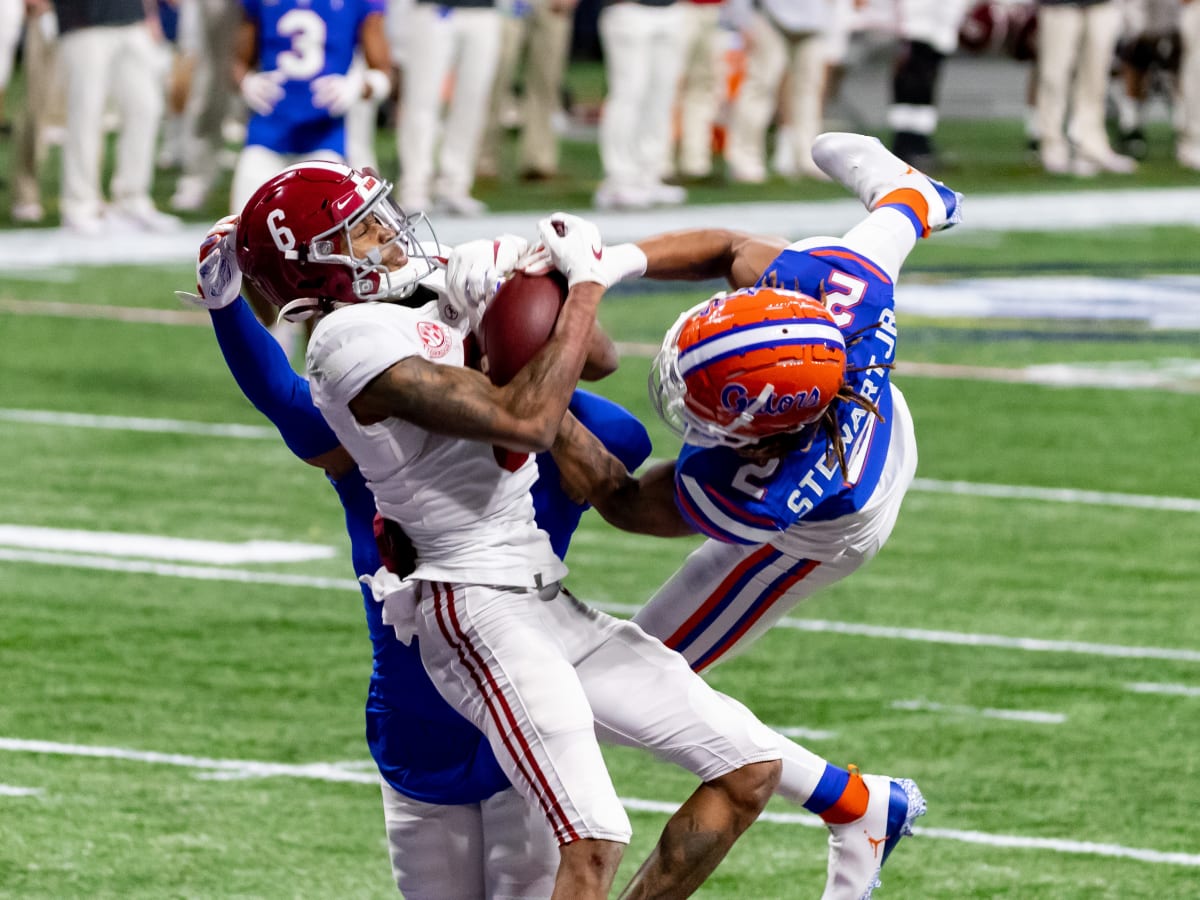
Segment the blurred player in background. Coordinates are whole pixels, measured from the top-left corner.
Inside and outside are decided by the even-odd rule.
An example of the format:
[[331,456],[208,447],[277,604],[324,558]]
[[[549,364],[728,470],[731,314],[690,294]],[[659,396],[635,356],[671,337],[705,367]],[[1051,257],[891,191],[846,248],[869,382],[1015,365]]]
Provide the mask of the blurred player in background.
[[[735,292],[718,294],[684,313],[668,333],[652,371],[652,398],[684,443],[678,459],[655,465],[639,478],[632,478],[578,428],[558,449],[571,495],[589,499],[607,520],[625,530],[662,536],[701,534],[708,537],[635,617],[635,622],[682,654],[698,672],[744,651],[799,602],[856,571],[879,551],[893,527],[918,461],[913,427],[903,396],[889,379],[897,341],[893,287],[904,261],[918,239],[959,221],[961,197],[914,170],[871,137],[832,133],[817,138],[812,156],[827,174],[855,192],[871,214],[842,238],[816,237],[793,243],[723,230],[683,231],[641,241],[646,277],[691,280],[725,277]],[[868,897],[886,855],[926,807],[914,783],[839,769],[801,747],[780,739],[785,766],[778,793],[825,818],[830,827],[831,857],[825,897]],[[834,797],[840,798],[835,816],[827,813]],[[882,855],[873,844],[887,835]]]
[[[346,153],[345,115],[352,105],[365,98],[382,99],[391,91],[391,62],[384,30],[384,0],[243,0],[244,16],[237,33],[233,76],[251,113],[245,145],[237,161],[231,192],[231,209],[240,210],[259,185],[291,163],[305,158],[344,161]],[[365,59],[366,69],[351,66],[358,48]]]
[[1137,170],[1136,160],[1113,151],[1106,130],[1106,105],[1110,75],[1121,27],[1121,7],[1113,0],[1039,0],[1037,32],[1037,109],[1041,164],[1048,173],[1091,177],[1102,171],[1117,174],[1130,174]]
[[[559,851],[543,815],[512,789],[483,735],[440,697],[421,664],[418,643],[403,643],[383,620],[383,607],[364,583],[363,600],[374,658],[366,708],[367,742],[379,770],[393,876],[401,893],[412,900],[444,900],[448,898],[545,898],[551,895]],[[362,474],[313,404],[307,380],[294,372],[286,356],[239,295],[242,280],[231,238],[238,217],[228,217],[216,225],[201,245],[197,295],[181,295],[208,310],[223,355],[242,392],[274,424],[295,456],[324,471],[344,506],[355,574],[371,580],[382,567],[379,544],[389,551],[389,568],[404,575],[411,566],[411,548],[402,534],[392,530],[376,539],[375,502]],[[650,443],[644,428],[625,410],[595,395],[576,390],[569,410],[630,468],[637,468],[649,453]],[[549,533],[557,553],[563,557],[583,509],[563,495],[554,461],[548,452],[537,457],[539,476],[532,490],[538,525]],[[475,242],[450,256],[458,270],[480,276],[496,262],[511,264],[515,239],[505,239],[505,251],[497,256],[490,240],[485,249]],[[444,296],[444,270],[423,269],[422,285],[404,278],[409,303]]]
[[[504,13],[499,61],[493,87],[487,121],[476,171],[482,176],[497,177],[501,172],[500,157],[503,131],[513,114],[520,133],[517,170],[522,181],[545,181],[558,175],[559,143],[556,120],[562,113],[562,86],[571,43],[574,11],[578,0],[506,0],[500,7]],[[523,88],[518,98],[514,90],[520,69]]]
[[[59,61],[66,99],[66,125],[62,149],[62,178],[59,208],[64,227],[82,236],[99,236],[114,227],[159,232],[178,229],[181,221],[156,209],[151,195],[158,130],[163,110],[165,77],[169,64],[155,5],[138,0],[95,0],[91,2],[57,3]],[[101,183],[106,144],[104,117],[110,100],[119,113],[120,133],[115,145],[115,163],[109,185],[110,203],[105,203]]]
[[891,147],[894,153],[914,167],[933,172],[941,163],[934,139],[938,124],[937,94],[944,60],[957,49],[960,27],[968,10],[969,0],[895,0],[896,23],[902,44],[893,77],[891,102],[886,116],[893,135]]
[[[391,91],[391,65],[384,23],[384,0],[242,0],[243,16],[235,39],[234,78],[251,113],[245,144],[238,157],[231,186],[231,209],[240,211],[259,185],[289,165],[303,159],[346,160],[346,112],[363,98],[382,99]],[[253,297],[255,312],[289,351],[300,339],[298,330],[276,319],[277,310]],[[354,65],[355,51],[361,47],[366,69]]]
[[1148,149],[1144,125],[1146,109],[1155,97],[1162,97],[1169,109],[1178,93],[1176,87],[1180,65],[1179,0],[1126,0],[1123,9],[1123,31],[1116,50],[1121,69],[1111,92],[1117,115],[1118,146],[1121,152],[1137,160],[1145,159]]
[[181,212],[197,212],[203,208],[220,173],[224,121],[230,112],[230,84],[234,40],[241,18],[241,8],[237,0],[183,0],[180,7],[179,50],[188,59],[189,83],[181,122],[181,173],[170,201],[171,208]]
[[1200,171],[1200,3],[1195,0],[1182,0],[1182,7],[1180,12],[1181,62],[1179,96],[1181,120],[1178,124],[1176,151],[1177,162],[1185,168]]
[[672,112],[683,64],[686,15],[683,3],[676,0],[604,0],[598,21],[608,91],[603,106],[598,137],[603,176],[592,200],[599,209],[642,209],[658,205],[678,205],[686,202],[686,189],[662,181],[671,147]]
[[57,61],[57,21],[55,12],[49,0],[28,0],[25,4],[25,21],[22,61],[24,72],[24,96],[15,116],[10,174],[11,180],[11,214],[14,222],[20,224],[40,223],[44,217],[40,176],[46,156],[48,126],[53,121],[62,122],[65,103]]
[[[474,216],[486,213],[486,206],[472,195],[477,160],[500,55],[502,21],[494,0],[417,0],[403,15],[404,68],[397,131],[397,146],[400,163],[400,205],[408,212],[428,211],[432,208],[454,216]],[[449,84],[451,93],[443,114],[444,92]]]
[[10,125],[5,104],[7,88],[13,72],[17,48],[21,40],[26,11],[27,0],[0,0],[0,128],[8,130]]

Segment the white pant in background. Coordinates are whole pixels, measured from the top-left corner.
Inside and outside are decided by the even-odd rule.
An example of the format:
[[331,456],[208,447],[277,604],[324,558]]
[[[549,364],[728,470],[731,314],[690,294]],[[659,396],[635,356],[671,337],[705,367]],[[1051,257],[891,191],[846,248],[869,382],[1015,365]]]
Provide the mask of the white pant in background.
[[786,71],[790,71],[790,97],[788,115],[793,154],[800,174],[821,176],[811,157],[811,146],[821,129],[823,110],[824,73],[826,58],[823,32],[786,34],[764,14],[756,14],[752,26],[752,47],[746,62],[746,75],[732,108],[725,155],[733,180],[762,181],[766,176],[766,134],[775,113],[780,85]]
[[429,804],[404,796],[382,781],[383,806],[393,876],[400,892],[406,900],[478,900],[482,898],[518,898],[528,900],[551,897],[560,857],[558,846],[539,807],[530,804],[515,790],[510,787],[477,804]]
[[[1037,37],[1037,117],[1043,160],[1049,167],[1069,155],[1069,139],[1081,156],[1098,161],[1113,156],[1105,128],[1105,104],[1110,68],[1121,27],[1121,9],[1116,3],[1108,2],[1090,6],[1058,5],[1039,7]],[[1070,124],[1065,127],[1069,96],[1071,109]]]
[[25,16],[24,0],[0,0],[0,96],[1,98],[11,78],[17,47],[21,37]]
[[[502,46],[491,100],[489,117],[479,162],[480,170],[497,176],[500,172],[500,151],[503,126],[501,115],[508,109],[520,107],[520,132],[518,172],[534,176],[551,176],[557,173],[559,158],[559,137],[554,128],[554,120],[562,108],[561,88],[570,48],[574,14],[554,7],[550,0],[529,0],[525,14],[505,13],[502,18]],[[523,69],[524,90],[519,102],[513,91],[518,72]]]
[[[371,98],[361,98],[350,106],[344,117],[346,161],[350,166],[360,169],[367,168],[378,170],[377,156],[375,151],[376,119],[380,100]],[[365,72],[368,67],[360,51],[354,55],[350,71]]]
[[1191,0],[1182,5],[1180,13],[1180,29],[1182,44],[1182,57],[1179,78],[1179,94],[1182,118],[1176,153],[1178,160],[1187,167],[1200,170],[1200,0]]
[[110,192],[114,205],[129,206],[151,202],[155,147],[164,104],[164,81],[169,59],[143,22],[121,26],[94,26],[68,32],[59,39],[59,57],[66,96],[67,127],[62,150],[62,188],[60,208],[65,219],[99,217],[104,207],[100,184],[103,143],[103,118],[109,97],[115,102],[121,121]]
[[[420,2],[409,11],[404,58],[405,64],[397,143],[400,166],[400,205],[409,213],[429,208],[431,197],[456,199],[470,194],[474,179],[476,162],[500,52],[501,14],[494,8],[451,8]],[[443,84],[453,72],[453,93],[443,122],[440,115]]]
[[[684,3],[683,76],[679,99],[680,109],[680,127],[678,157],[678,173],[688,177],[705,177],[711,173],[713,131],[724,90],[724,33],[719,26],[721,8],[719,4]],[[667,175],[672,171],[668,165]]]
[[599,31],[604,55],[608,90],[600,123],[599,144],[605,184],[620,188],[658,181],[664,169],[671,144],[672,110],[682,65],[682,40],[685,18],[682,2],[659,8],[621,2],[602,8],[599,19]]

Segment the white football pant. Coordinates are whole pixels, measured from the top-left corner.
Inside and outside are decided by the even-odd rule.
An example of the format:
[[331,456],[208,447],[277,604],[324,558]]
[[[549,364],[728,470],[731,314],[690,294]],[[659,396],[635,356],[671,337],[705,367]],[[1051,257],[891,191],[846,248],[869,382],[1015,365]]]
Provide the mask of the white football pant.
[[719,695],[689,669],[683,658],[633,624],[591,609],[555,585],[541,591],[423,582],[417,620],[422,660],[440,693],[486,735],[501,765],[517,790],[544,814],[560,844],[588,838],[628,843],[631,831],[629,819],[609,778],[596,736],[599,730],[606,740],[643,747],[709,781],[750,763],[779,759],[775,735],[754,718]]
[[381,781],[384,812],[393,877],[402,896],[408,900],[538,900],[551,896],[560,859],[559,848],[540,809],[510,787],[476,804],[430,804],[407,797]]

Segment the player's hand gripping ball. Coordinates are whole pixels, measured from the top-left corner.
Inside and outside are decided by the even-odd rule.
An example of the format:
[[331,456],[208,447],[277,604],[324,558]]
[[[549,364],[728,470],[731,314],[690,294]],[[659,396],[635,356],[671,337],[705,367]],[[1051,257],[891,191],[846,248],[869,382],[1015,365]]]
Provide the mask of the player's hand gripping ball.
[[568,290],[566,277],[556,271],[535,275],[517,271],[507,278],[487,307],[478,330],[481,351],[486,359],[486,371],[491,381],[498,385],[506,384],[524,367],[550,338]]

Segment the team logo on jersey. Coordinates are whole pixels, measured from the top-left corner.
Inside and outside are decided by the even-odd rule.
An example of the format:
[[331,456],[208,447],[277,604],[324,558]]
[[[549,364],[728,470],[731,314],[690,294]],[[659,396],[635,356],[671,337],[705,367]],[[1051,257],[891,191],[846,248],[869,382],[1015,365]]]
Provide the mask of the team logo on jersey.
[[[779,395],[772,391],[761,408],[755,411],[755,415],[776,416],[785,415],[794,409],[813,408],[821,408],[822,404],[819,388],[808,391],[801,391],[790,394]],[[734,382],[726,385],[721,394],[721,405],[737,415],[746,410],[754,399],[743,385]]]
[[420,322],[417,326],[418,334],[424,344],[426,355],[432,359],[438,359],[447,355],[450,351],[452,344],[449,336],[442,326],[433,322]]

